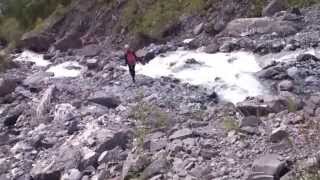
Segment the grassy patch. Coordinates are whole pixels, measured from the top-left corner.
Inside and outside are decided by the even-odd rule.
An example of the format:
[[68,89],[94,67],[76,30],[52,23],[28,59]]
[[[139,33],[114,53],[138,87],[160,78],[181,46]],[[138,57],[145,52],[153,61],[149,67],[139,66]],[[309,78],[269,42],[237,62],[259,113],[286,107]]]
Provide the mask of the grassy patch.
[[168,121],[169,119],[168,114],[156,106],[142,100],[130,110],[129,117],[134,119],[137,121],[136,124],[136,135],[135,133],[138,143],[139,148],[143,148],[143,145],[146,137],[152,130],[156,129],[160,129],[167,128],[168,126]]
[[229,116],[225,116],[224,118],[223,116],[222,125],[223,127],[227,132],[232,131],[239,131],[239,124],[234,117]]
[[62,6],[67,6],[73,0],[3,0],[1,8],[2,15],[0,18],[0,38],[5,40],[9,43],[16,43],[17,40],[19,40],[23,33],[31,30],[41,25],[44,19],[45,19],[58,9]]
[[140,32],[151,36],[157,38],[161,37],[164,30],[171,25],[175,24],[180,16],[184,14],[191,14],[197,12],[203,8],[205,4],[203,0],[178,0],[174,1],[170,0],[156,0],[151,1],[143,0],[132,0],[128,1],[123,10],[122,15],[120,22],[122,27],[127,27],[128,30],[135,33]]

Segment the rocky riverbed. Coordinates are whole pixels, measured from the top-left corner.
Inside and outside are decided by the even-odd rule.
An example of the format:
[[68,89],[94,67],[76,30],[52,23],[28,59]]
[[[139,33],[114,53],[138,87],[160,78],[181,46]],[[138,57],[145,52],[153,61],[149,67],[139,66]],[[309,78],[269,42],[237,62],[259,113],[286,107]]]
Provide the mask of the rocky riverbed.
[[[318,46],[319,40],[320,12],[316,6],[309,9],[279,12],[270,17],[236,19],[228,23],[223,31],[214,37],[208,35],[205,26],[197,26],[182,37],[178,37],[163,44],[151,44],[138,51],[145,63],[137,67],[137,83],[133,84],[127,71],[124,67],[123,53],[114,49],[104,48],[100,45],[91,44],[76,50],[60,51],[52,48],[46,53],[42,55],[26,51],[13,55],[15,66],[0,75],[0,179],[33,180],[71,180],[138,179],[199,179],[234,180],[238,179],[259,180],[265,179],[282,180],[297,179],[297,171],[305,177],[311,175],[306,170],[319,166],[319,152],[320,59]],[[183,42],[184,38],[193,38]]]

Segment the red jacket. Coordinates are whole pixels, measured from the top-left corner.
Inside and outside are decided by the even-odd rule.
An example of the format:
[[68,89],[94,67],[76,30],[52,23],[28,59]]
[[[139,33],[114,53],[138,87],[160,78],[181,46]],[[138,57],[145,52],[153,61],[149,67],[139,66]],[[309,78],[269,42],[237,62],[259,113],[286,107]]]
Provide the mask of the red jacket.
[[126,50],[128,51],[125,53],[126,64],[131,65],[135,65],[137,61],[137,57],[134,51],[130,50]]

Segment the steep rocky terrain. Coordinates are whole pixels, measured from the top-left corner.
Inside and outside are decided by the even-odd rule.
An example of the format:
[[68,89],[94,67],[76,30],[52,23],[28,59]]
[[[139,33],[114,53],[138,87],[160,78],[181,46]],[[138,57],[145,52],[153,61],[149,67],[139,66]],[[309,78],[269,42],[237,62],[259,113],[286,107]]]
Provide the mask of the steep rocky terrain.
[[[320,29],[320,13],[318,5],[304,8],[290,8],[288,4],[275,0],[268,4],[258,1],[210,1],[206,2],[195,0],[177,2],[165,1],[98,1],[78,0],[55,12],[39,26],[32,31],[24,34],[16,50],[11,55],[13,65],[0,75],[0,179],[33,180],[55,180],[154,179],[199,179],[234,180],[238,179],[263,180],[319,179],[319,153],[320,57],[318,53]],[[241,103],[233,104],[222,100],[213,89],[202,86],[198,86],[170,77],[152,78],[139,74],[136,84],[132,84],[128,71],[122,67],[124,62],[122,48],[125,43],[131,43],[134,48],[139,49],[139,54],[145,63],[158,56],[181,49],[188,51],[201,50],[207,53],[242,51],[247,51],[266,59],[256,76],[271,93],[267,95],[256,97],[249,97]],[[33,62],[23,61],[21,50],[28,49],[43,53],[43,55],[32,54]],[[52,69],[66,62],[72,62],[60,75]],[[282,53],[289,54],[285,61],[280,61],[277,56]],[[196,59],[189,64],[197,63]]]

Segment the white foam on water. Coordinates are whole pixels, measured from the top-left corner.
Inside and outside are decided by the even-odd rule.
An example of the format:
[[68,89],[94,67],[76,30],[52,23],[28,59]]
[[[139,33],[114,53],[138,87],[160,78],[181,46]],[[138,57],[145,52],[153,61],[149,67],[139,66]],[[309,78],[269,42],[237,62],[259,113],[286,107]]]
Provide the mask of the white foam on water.
[[31,51],[26,50],[22,52],[18,57],[13,60],[18,61],[34,62],[36,66],[44,66],[44,67],[49,65],[52,63],[46,60],[45,61],[42,54],[38,54]]
[[69,77],[76,77],[80,75],[82,70],[83,70],[83,66],[81,66],[78,62],[74,61],[70,61],[68,62],[64,62],[64,63],[53,66],[48,69],[47,72],[51,72],[54,73],[54,77],[56,78]]
[[191,38],[183,40],[183,43],[187,44],[194,40],[193,38]]
[[[261,68],[256,60],[256,56],[254,54],[245,52],[225,53],[208,54],[203,52],[189,51],[176,51],[164,54],[164,57],[159,56],[155,58],[146,65],[137,65],[137,73],[156,78],[163,76],[168,76],[173,77],[194,85],[202,85],[211,88],[215,88],[215,91],[225,100],[235,103],[242,101],[249,96],[257,96],[266,93],[266,88],[262,86],[260,82],[255,78],[254,73],[259,71]],[[190,64],[185,62],[189,59],[194,59],[200,64]]]

